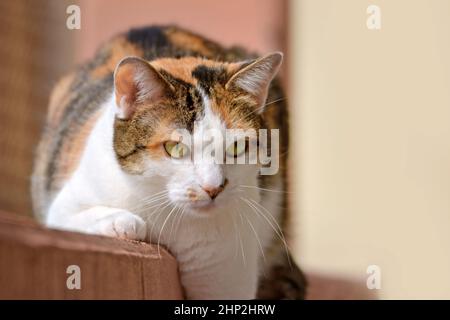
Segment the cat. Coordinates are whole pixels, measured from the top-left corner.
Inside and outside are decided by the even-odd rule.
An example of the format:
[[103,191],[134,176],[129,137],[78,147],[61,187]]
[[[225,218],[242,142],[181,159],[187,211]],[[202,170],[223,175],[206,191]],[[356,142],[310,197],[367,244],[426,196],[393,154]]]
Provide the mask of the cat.
[[[181,281],[187,299],[304,299],[306,283],[304,275],[290,256],[282,233],[287,227],[286,170],[286,156],[288,148],[287,110],[284,94],[275,76],[284,56],[277,52],[259,58],[238,47],[225,48],[210,40],[176,26],[151,26],[131,30],[115,37],[100,47],[94,58],[60,80],[51,94],[45,129],[36,153],[32,178],[32,195],[34,210],[38,218],[49,227],[79,232],[152,242],[167,248],[178,260]],[[223,130],[232,129],[279,129],[279,172],[273,175],[260,175],[262,164],[226,164],[192,161],[190,145],[172,135],[181,128],[193,136],[205,129]],[[235,158],[246,156],[249,142],[244,140],[244,149],[239,149],[237,141],[226,149]]]

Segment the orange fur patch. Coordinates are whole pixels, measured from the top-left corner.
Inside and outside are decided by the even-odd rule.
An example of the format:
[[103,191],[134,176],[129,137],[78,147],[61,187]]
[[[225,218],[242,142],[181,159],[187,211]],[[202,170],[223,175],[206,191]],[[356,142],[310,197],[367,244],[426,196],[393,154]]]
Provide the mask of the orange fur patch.
[[222,67],[229,68],[227,67],[235,68],[227,63],[222,63],[211,60],[201,58],[193,57],[186,57],[177,59],[169,58],[163,58],[154,60],[149,63],[157,70],[163,70],[167,72],[173,76],[185,82],[193,85],[197,85],[197,80],[192,75],[193,70],[200,65],[203,65],[209,67]]
[[99,66],[91,71],[91,76],[96,79],[102,78],[110,73],[114,72],[116,66],[120,60],[127,56],[133,56],[142,57],[143,53],[142,49],[137,48],[136,46],[126,40],[125,37],[118,37],[109,44],[105,49],[110,52],[108,60],[103,64]]

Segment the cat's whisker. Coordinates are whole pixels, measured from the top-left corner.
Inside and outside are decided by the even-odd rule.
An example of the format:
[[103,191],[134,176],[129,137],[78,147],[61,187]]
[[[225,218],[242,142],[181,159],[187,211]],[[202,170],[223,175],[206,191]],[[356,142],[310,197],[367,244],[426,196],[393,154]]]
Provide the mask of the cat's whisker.
[[276,99],[266,103],[262,106],[254,110],[252,113],[257,113],[264,110],[267,106],[286,100],[286,98],[278,98],[280,99]]
[[155,206],[155,202],[157,206],[157,204],[161,201],[164,200],[168,200],[169,198],[167,196],[163,196],[159,198],[152,201],[148,203],[145,203],[141,204],[141,206],[143,209],[147,209],[151,208]]
[[281,97],[283,98],[279,98],[266,103],[264,106],[266,106],[279,102],[286,100],[286,97]]
[[160,242],[163,231],[166,224],[169,219],[174,211],[174,210],[179,206],[175,205],[174,206],[169,213],[164,221],[159,233],[157,244],[158,250],[158,256],[161,257],[160,250]]
[[151,204],[167,197],[168,191],[164,190],[164,191],[159,192],[151,196],[142,198],[140,199],[138,204],[128,209],[131,211],[141,211],[141,209],[148,209],[148,207],[147,206]]
[[282,235],[282,229],[280,225],[279,225],[277,221],[273,216],[266,208],[256,201],[250,198],[248,200],[265,211],[266,212],[268,217],[274,222],[276,226],[279,231],[279,234]]
[[281,158],[288,154],[289,152],[289,150],[286,151],[279,155],[279,158]]
[[281,228],[276,220],[268,210],[256,201],[250,198],[246,199],[251,202],[250,203],[257,207],[258,211],[260,211],[260,209],[258,209],[258,207],[264,210],[267,214],[266,216],[264,213],[265,212],[260,212],[266,217],[272,221],[274,223],[277,230],[277,233],[280,235],[284,235],[282,234],[282,230]]
[[166,208],[170,206],[171,202],[172,201],[168,200],[167,201],[160,205],[158,209],[151,215],[156,215],[156,216],[153,222],[152,226],[150,230],[150,239],[152,239],[153,230],[159,219],[159,218]]
[[148,202],[143,202],[141,205],[144,207],[148,207],[164,199],[168,199],[168,196],[166,195],[162,196],[161,196],[158,198]]
[[148,204],[149,204],[155,201],[156,200],[166,197],[167,197],[168,193],[169,192],[165,192],[165,193],[158,195],[155,196],[147,199],[141,199],[141,202]]
[[[166,200],[161,202],[150,207],[144,209],[147,209],[145,210],[151,209],[156,207],[160,208],[162,206],[170,203],[170,200],[168,199]],[[157,210],[149,214],[148,213],[148,217],[152,217],[153,216],[157,213],[159,212],[158,209]]]
[[274,219],[272,215],[263,207],[255,201],[251,202],[249,199],[243,198],[241,197],[242,200],[247,203],[250,207],[254,209],[254,212],[264,218],[269,225],[274,231],[282,242],[284,246],[288,261],[291,267],[291,263],[289,253],[288,246],[282,231],[278,223],[275,221],[277,227],[275,227],[268,217],[256,206],[253,203],[255,203],[262,207],[263,208],[268,212],[269,216],[273,218]]
[[[159,197],[159,196],[167,194],[169,192],[166,190],[162,190],[164,191],[157,192],[157,193],[146,196],[143,197],[139,199],[139,202],[146,202]],[[130,193],[129,193],[127,197],[131,197],[134,195]]]
[[252,199],[248,199],[267,213],[267,216],[269,216],[275,224],[279,231],[280,239],[283,243],[285,250],[288,262],[290,267],[292,268],[292,265],[289,252],[289,247],[284,236],[284,234],[281,227],[275,218],[264,206]]
[[149,207],[145,207],[146,210],[151,209],[152,209],[159,206],[159,205],[169,203],[170,201],[171,200],[167,199],[166,200],[153,205]]
[[167,190],[163,190],[161,191],[151,195],[146,196],[141,199],[143,201],[148,200],[159,195],[166,194],[170,191]]
[[170,201],[168,198],[169,197],[163,197],[161,198],[160,198],[156,201],[152,202],[152,204],[140,204],[130,209],[130,211],[138,213],[139,212],[144,213],[148,213],[145,211],[147,211],[153,208],[157,207],[162,203],[164,203]]
[[186,204],[184,205],[183,205],[181,213],[177,223],[176,230],[175,232],[178,233],[178,231],[181,225],[182,220],[184,217],[184,215],[186,211],[186,209],[188,205]]
[[[286,210],[288,209],[287,206],[285,206],[278,204],[273,204],[275,207],[281,209]],[[238,187],[236,187],[236,190],[239,192],[244,192],[245,194],[246,190],[245,189],[241,189]]]
[[243,185],[239,185],[239,187],[244,188],[252,188],[257,189],[261,191],[271,192],[280,193],[293,193],[288,191],[283,190],[279,190],[273,189],[263,188],[256,186]]
[[235,238],[235,251],[233,259],[235,260],[237,258],[238,250],[238,241],[239,243],[238,234],[238,229],[234,214],[231,215],[231,216],[234,228]]
[[285,100],[287,98],[279,98],[264,104],[264,105],[260,107],[255,109],[241,117],[239,120],[247,120],[248,117],[254,114],[264,110],[266,107],[275,103]]
[[147,203],[142,203],[135,206],[131,211],[137,211],[137,210],[141,211],[148,210],[154,208],[158,206],[160,201],[168,199],[167,195],[163,195]]
[[178,206],[178,208],[174,215],[174,216],[171,222],[171,228],[168,243],[172,243],[172,237],[174,229],[175,222],[177,221],[178,216],[182,210],[182,206]]
[[[246,260],[245,252],[243,243],[242,238],[242,236],[240,231],[238,228],[239,238],[239,239],[243,261],[244,266],[246,266],[247,265]],[[242,213],[238,212],[241,219],[241,224],[243,225]]]
[[266,263],[266,259],[265,254],[263,249],[262,244],[259,237],[257,232],[250,220],[245,214],[244,216],[253,232],[258,243],[258,245],[262,255],[264,263]]

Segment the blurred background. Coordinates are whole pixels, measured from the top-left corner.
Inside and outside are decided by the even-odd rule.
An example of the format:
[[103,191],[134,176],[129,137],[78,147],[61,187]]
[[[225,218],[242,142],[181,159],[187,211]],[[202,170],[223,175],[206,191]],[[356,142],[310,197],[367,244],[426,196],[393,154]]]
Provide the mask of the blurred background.
[[[178,24],[227,45],[240,45],[262,54],[276,50],[285,52],[286,62],[283,67],[282,79],[288,89],[292,141],[290,153],[291,178],[290,183],[293,218],[291,246],[297,260],[310,276],[310,299],[382,298],[387,299],[450,298],[450,19],[450,2],[446,0],[345,0],[236,0],[218,1],[196,0],[131,0],[126,2],[117,0],[33,0],[5,1],[0,2],[0,66],[0,210],[31,216],[29,183],[33,154],[45,116],[49,93],[58,78],[93,55],[98,45],[117,33],[132,27],[150,24]],[[81,8],[81,30],[66,29],[67,8],[72,3]],[[366,284],[368,266],[378,266],[381,288],[369,290]],[[380,10],[380,29],[372,30],[366,24],[371,15],[366,9],[375,4]]]

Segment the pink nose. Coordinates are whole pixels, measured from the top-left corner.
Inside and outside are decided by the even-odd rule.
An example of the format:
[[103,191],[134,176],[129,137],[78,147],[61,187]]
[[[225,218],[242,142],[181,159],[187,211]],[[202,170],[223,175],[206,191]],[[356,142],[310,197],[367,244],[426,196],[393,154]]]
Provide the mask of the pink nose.
[[219,193],[223,191],[223,187],[202,187],[205,192],[209,195],[211,199],[215,199]]
[[223,191],[228,181],[226,179],[223,184],[217,187],[209,186],[202,186],[202,189],[209,195],[211,199],[215,199],[218,195],[220,193]]

